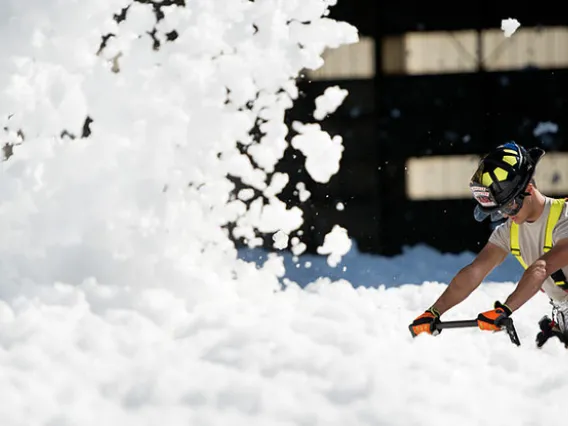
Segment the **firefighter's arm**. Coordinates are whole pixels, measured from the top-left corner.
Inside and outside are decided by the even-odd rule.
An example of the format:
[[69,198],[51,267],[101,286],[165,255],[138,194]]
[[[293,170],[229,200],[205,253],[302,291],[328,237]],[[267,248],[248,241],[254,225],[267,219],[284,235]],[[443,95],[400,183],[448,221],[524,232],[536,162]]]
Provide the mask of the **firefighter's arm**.
[[513,311],[518,309],[535,295],[541,288],[545,280],[552,274],[559,269],[568,265],[568,238],[560,240],[546,253],[527,268],[522,276],[515,289],[504,303]]
[[502,248],[495,244],[488,242],[471,263],[460,270],[452,280],[446,289],[434,304],[433,307],[441,314],[463,301],[478,287],[486,276],[497,266],[502,263],[509,253]]

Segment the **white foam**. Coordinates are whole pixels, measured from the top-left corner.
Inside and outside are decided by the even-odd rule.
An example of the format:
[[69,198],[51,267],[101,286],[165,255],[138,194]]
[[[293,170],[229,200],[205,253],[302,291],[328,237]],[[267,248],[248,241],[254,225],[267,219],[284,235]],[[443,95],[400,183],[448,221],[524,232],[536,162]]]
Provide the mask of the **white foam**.
[[348,91],[337,86],[331,86],[326,88],[323,94],[317,97],[315,101],[316,105],[316,108],[313,115],[316,120],[322,120],[329,115],[335,112],[340,105],[341,105],[348,94]]
[[342,257],[351,250],[352,243],[349,237],[346,229],[338,225],[334,225],[333,229],[329,233],[325,235],[323,243],[320,247],[317,248],[317,253],[328,256],[328,265],[335,267],[340,262]]
[[508,19],[503,19],[501,22],[501,29],[504,33],[505,37],[511,37],[521,25],[517,19],[511,18],[506,18]]

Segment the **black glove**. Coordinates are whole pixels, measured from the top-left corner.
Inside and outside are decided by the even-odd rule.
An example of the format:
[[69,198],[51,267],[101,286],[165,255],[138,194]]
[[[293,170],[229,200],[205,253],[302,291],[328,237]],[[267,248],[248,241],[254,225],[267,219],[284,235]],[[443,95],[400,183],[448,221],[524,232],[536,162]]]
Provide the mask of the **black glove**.
[[415,319],[409,326],[410,333],[414,337],[421,333],[426,333],[434,335],[438,335],[442,330],[436,328],[436,324],[440,323],[440,314],[435,308],[431,307],[422,314]]
[[561,332],[556,323],[548,317],[544,316],[538,323],[541,330],[536,337],[536,343],[538,348],[541,348],[550,338],[556,336],[568,349],[568,339],[566,335]]

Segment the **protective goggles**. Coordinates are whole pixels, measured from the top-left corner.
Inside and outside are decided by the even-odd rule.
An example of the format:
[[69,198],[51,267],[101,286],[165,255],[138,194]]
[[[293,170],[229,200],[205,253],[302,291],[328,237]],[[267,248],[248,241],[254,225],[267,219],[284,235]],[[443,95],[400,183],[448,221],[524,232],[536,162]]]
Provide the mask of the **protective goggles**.
[[527,192],[523,192],[516,197],[505,205],[498,208],[498,212],[503,215],[514,216],[519,213],[523,205],[526,196],[531,194]]
[[515,197],[510,201],[503,205],[499,205],[488,188],[485,187],[472,185],[470,188],[475,199],[479,205],[475,213],[477,220],[482,220],[489,215],[497,217],[500,215],[514,216],[521,210],[526,196],[531,194],[527,192],[523,192]]

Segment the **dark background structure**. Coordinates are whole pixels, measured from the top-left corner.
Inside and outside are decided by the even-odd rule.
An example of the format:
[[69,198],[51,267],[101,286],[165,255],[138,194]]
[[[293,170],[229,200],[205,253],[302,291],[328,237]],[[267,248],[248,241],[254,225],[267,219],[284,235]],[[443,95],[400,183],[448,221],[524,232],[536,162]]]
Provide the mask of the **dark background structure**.
[[[392,52],[385,52],[385,39],[409,33],[472,30],[480,34],[485,29],[500,29],[502,19],[515,18],[522,24],[521,28],[568,27],[568,17],[562,10],[563,2],[498,2],[483,0],[468,3],[452,2],[340,0],[332,10],[331,18],[349,22],[358,28],[361,36],[374,38],[375,73],[372,78],[314,80],[307,77],[299,83],[302,95],[287,120],[309,120],[314,109],[314,100],[326,87],[337,85],[350,91],[343,105],[321,124],[326,131],[343,136],[344,152],[339,173],[326,184],[312,183],[308,176],[297,171],[303,160],[301,154],[290,147],[280,168],[291,175],[290,189],[298,182],[305,182],[312,195],[309,201],[302,204],[305,216],[303,241],[307,243],[309,251],[314,251],[335,223],[344,226],[356,241],[361,251],[389,256],[399,254],[404,246],[427,244],[443,252],[478,251],[491,232],[491,223],[477,223],[472,216],[473,201],[467,198],[453,199],[411,200],[405,191],[406,161],[411,157],[481,154],[501,143],[514,140],[526,146],[541,146],[550,152],[567,150],[566,133],[568,126],[568,69],[533,66],[499,71],[486,69],[481,50],[476,68],[466,72],[415,73],[387,72],[384,63]],[[558,124],[558,131],[543,138],[536,137],[532,131],[539,122],[552,122]],[[289,190],[282,195],[291,203],[298,199]],[[343,211],[335,207],[339,201],[346,205]]]

